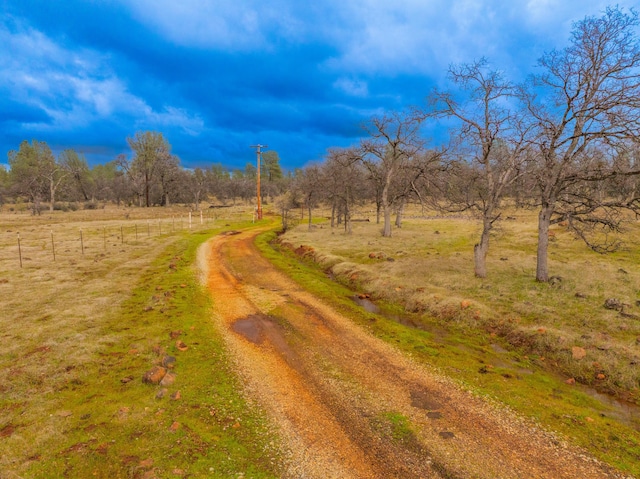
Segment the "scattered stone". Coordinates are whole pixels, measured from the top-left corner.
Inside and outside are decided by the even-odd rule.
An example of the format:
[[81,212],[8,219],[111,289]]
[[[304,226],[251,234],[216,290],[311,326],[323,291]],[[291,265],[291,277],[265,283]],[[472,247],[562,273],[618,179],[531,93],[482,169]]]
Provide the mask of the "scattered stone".
[[596,375],[596,379],[601,380],[603,380],[607,377],[602,373],[600,373]]
[[156,395],[156,399],[162,399],[168,393],[168,389],[167,388],[163,388],[159,390]]
[[386,260],[389,262],[394,262],[395,260],[395,259],[391,257],[387,257]]
[[167,370],[163,367],[159,366],[155,366],[143,375],[142,382],[150,384],[159,384],[166,374]]
[[640,337],[639,335],[636,339],[636,345],[640,345]]
[[237,423],[233,424],[232,428],[237,429],[241,427],[239,426],[241,426],[239,422],[235,422]]
[[555,286],[561,284],[563,280],[563,278],[559,276],[551,276],[549,279],[549,283],[551,286]]
[[180,423],[174,421],[170,427],[170,431],[174,432],[178,430],[180,427]]
[[173,384],[175,382],[176,376],[175,374],[171,372],[167,372],[160,382],[161,387],[162,386],[169,386]]
[[14,433],[16,428],[13,424],[9,424],[0,429],[0,437],[9,437]]
[[181,284],[180,285],[181,288],[186,288],[187,286],[187,285],[183,283]]
[[56,416],[63,417],[69,417],[73,414],[71,411],[67,410],[56,411]]
[[605,308],[611,310],[616,310],[621,311],[623,306],[622,303],[619,299],[613,298],[609,298],[605,300],[604,305]]
[[182,332],[181,330],[170,331],[170,338],[172,339],[176,339],[181,336]]
[[576,298],[584,299],[588,297],[586,294],[580,292],[576,292],[575,295]]
[[175,367],[176,359],[174,356],[164,356],[161,363],[162,366],[168,369],[172,369]]
[[385,258],[385,254],[383,253],[378,253],[377,258],[378,259],[383,259]]
[[567,378],[569,379],[565,380],[565,383],[569,385],[574,385],[576,381],[575,382],[575,378]]
[[165,355],[166,351],[165,350],[162,346],[158,345],[157,345],[153,347],[152,350],[156,355],[160,356]]
[[369,253],[368,257],[371,259],[375,259],[376,257],[376,253],[372,253],[374,252],[370,253]]
[[119,381],[123,384],[126,384],[132,381],[135,378],[132,376],[128,376],[123,378]]
[[579,360],[583,359],[586,355],[586,350],[581,347],[576,346],[572,347],[572,355],[573,359],[578,360]]
[[442,418],[442,414],[440,412],[436,411],[431,411],[427,413],[427,417],[431,419],[440,419]]
[[440,433],[439,431],[439,436],[444,439],[450,439],[455,437],[455,435],[453,432],[447,431],[441,431]]
[[425,292],[426,288],[425,290],[425,287],[418,287],[417,289],[416,287],[416,292],[423,293],[421,292]]
[[183,341],[179,340],[177,341],[176,342],[176,346],[178,350],[182,351],[186,351],[188,348],[188,347]]
[[150,458],[140,461],[139,466],[143,468],[148,468],[152,467],[154,462],[152,458]]
[[508,261],[508,258],[506,257],[502,257],[501,256],[500,261]]
[[541,327],[537,329],[537,332],[540,334],[545,334],[547,330],[545,329],[547,328]]
[[440,235],[439,234],[441,233],[437,230],[433,232],[435,233],[434,234]]
[[462,300],[460,304],[461,309],[468,309],[471,305],[471,303],[467,300]]
[[162,291],[163,289],[163,287],[161,286],[156,286],[156,291]]
[[619,270],[618,268],[618,272],[622,274],[628,274],[628,272],[622,268],[620,268]]
[[594,421],[594,419],[590,417],[585,417],[585,421],[591,423],[595,422]]
[[176,468],[172,470],[172,474],[174,475],[181,476],[185,475],[185,471],[182,469]]
[[181,399],[181,395],[180,391],[177,391],[172,394],[171,393],[170,399],[176,401]]
[[154,308],[151,306],[146,306],[143,310],[144,312],[148,312],[153,310]]

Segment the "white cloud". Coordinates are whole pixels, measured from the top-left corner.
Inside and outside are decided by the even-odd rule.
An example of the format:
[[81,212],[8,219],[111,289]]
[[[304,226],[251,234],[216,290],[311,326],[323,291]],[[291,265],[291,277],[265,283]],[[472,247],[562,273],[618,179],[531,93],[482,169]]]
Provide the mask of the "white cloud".
[[369,95],[368,86],[366,82],[359,80],[350,79],[349,78],[342,77],[334,82],[333,87],[351,96],[358,97],[366,97]]
[[294,40],[302,31],[304,22],[291,13],[295,5],[287,1],[231,0],[218,0],[214,2],[207,0],[182,0],[178,2],[174,0],[121,0],[139,22],[150,27],[171,41],[179,45],[206,48],[216,48],[232,51],[262,50],[271,48],[268,39],[268,33],[273,31],[277,32],[278,37]]
[[41,33],[29,27],[21,26],[13,33],[4,25],[0,24],[0,43],[7,46],[0,53],[0,91],[13,101],[41,109],[52,119],[52,123],[34,123],[23,126],[35,130],[71,130],[78,127],[83,128],[96,121],[121,116],[135,119],[137,123],[145,125],[149,128],[170,126],[182,128],[185,133],[193,135],[202,130],[203,122],[199,117],[177,107],[166,105],[159,111],[155,111],[141,98],[131,93],[125,83],[110,69],[110,56],[90,50],[70,50],[56,43]]

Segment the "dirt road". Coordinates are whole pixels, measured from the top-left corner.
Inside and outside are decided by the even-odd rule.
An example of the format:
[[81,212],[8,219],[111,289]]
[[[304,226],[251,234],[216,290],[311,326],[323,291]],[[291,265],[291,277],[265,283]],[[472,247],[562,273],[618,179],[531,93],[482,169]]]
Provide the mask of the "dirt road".
[[578,451],[564,446],[550,434],[541,431],[529,423],[460,389],[453,382],[414,362],[343,317],[274,269],[253,247],[256,230],[217,236],[203,246],[198,257],[205,281],[214,299],[214,319],[221,329],[246,388],[246,394],[267,411],[283,438],[287,457],[284,478],[554,478],[602,478],[625,477]]

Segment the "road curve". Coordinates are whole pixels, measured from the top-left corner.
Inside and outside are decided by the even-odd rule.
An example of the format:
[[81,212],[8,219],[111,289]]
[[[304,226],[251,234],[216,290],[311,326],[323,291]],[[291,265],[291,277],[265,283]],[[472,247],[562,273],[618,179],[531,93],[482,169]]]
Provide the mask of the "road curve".
[[199,265],[214,302],[213,318],[222,333],[245,387],[245,394],[266,411],[283,439],[286,461],[283,478],[403,478],[550,478],[619,478],[626,477],[580,451],[564,445],[553,436],[499,407],[474,396],[422,365],[417,364],[387,344],[375,338],[284,276],[259,254],[253,243],[260,230],[255,229],[237,234],[221,234],[204,243],[199,253]]

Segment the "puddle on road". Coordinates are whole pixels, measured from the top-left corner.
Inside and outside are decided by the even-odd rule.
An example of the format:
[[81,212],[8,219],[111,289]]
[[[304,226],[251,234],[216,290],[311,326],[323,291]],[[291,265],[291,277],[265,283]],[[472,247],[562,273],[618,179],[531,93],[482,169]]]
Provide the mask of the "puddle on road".
[[426,410],[432,411],[440,409],[442,406],[442,404],[432,398],[430,393],[428,391],[415,389],[410,391],[411,405],[414,407]]
[[282,328],[274,318],[261,314],[254,314],[235,321],[231,326],[232,331],[240,335],[250,342],[257,345],[261,345],[267,341],[273,348],[286,362],[290,366],[296,370],[301,371],[302,367],[299,359],[297,355],[289,346],[284,336],[284,332]]
[[258,315],[251,315],[246,318],[235,321],[231,327],[233,331],[241,335],[254,344],[262,344],[265,338],[263,322],[265,321],[265,317]]

